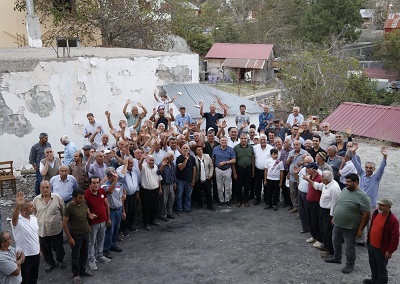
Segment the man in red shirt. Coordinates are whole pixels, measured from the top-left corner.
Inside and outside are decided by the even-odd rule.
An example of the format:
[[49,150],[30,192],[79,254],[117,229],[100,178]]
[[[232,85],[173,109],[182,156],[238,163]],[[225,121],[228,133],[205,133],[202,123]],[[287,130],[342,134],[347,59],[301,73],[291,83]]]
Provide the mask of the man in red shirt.
[[393,252],[397,250],[399,239],[399,222],[396,216],[390,210],[393,203],[390,199],[383,197],[378,202],[378,209],[375,209],[372,215],[371,224],[368,236],[368,253],[372,279],[365,279],[363,283],[366,284],[384,284],[388,283],[387,263],[391,257]]
[[89,262],[89,266],[91,270],[98,270],[96,262],[109,263],[111,260],[103,255],[103,247],[106,229],[111,224],[110,215],[110,208],[107,199],[107,195],[104,189],[100,188],[100,178],[96,176],[92,176],[89,180],[89,189],[85,190],[85,195],[84,197],[88,206],[89,210],[92,214],[95,214],[95,218],[89,221],[91,228],[89,239],[89,249],[88,254]]

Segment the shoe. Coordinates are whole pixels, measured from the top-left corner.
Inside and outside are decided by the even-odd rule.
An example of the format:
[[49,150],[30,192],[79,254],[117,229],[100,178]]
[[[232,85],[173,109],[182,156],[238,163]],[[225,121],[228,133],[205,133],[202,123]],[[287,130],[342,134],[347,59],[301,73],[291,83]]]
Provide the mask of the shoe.
[[313,243],[317,241],[312,237],[309,238],[305,241],[308,243]]
[[188,214],[192,213],[191,212],[191,210],[185,210],[184,212]]
[[373,280],[371,279],[364,279],[363,282],[363,284],[374,284]]
[[328,263],[336,263],[341,264],[341,260],[334,259],[336,258],[333,256],[330,258],[325,259],[325,262]]
[[231,208],[231,203],[230,202],[226,202],[225,205],[226,207]]
[[96,261],[100,263],[107,263],[111,262],[111,258],[110,260],[107,256],[106,258],[103,254],[103,256],[99,257],[96,258]]
[[122,248],[116,245],[114,247],[113,245],[110,249],[111,251],[118,252],[122,252],[123,251]]
[[216,211],[215,207],[211,206],[213,207],[207,207],[208,210],[212,211]]
[[80,276],[76,276],[72,278],[72,282],[75,284],[82,284],[83,283],[81,279],[80,280]]
[[321,258],[325,258],[325,259],[333,257],[332,256],[328,251],[324,251],[322,252],[321,253]]
[[95,262],[93,262],[89,261],[88,264],[89,264],[89,268],[93,271],[99,270],[98,269],[98,268]]
[[288,209],[288,211],[290,211],[294,209],[293,205],[292,207],[291,205]]
[[347,274],[353,271],[354,270],[354,266],[346,265],[347,266],[343,267],[341,271],[343,272],[341,273]]
[[249,202],[245,202],[244,205],[245,203],[245,207],[249,207],[250,206]]
[[218,207],[223,207],[224,205],[224,203],[220,202],[218,203]]
[[260,201],[257,199],[256,199],[253,204],[255,206],[260,204]]
[[117,238],[117,242],[124,242],[124,239],[120,236],[118,234]]
[[238,208],[241,207],[241,202],[237,202],[236,205]]
[[169,220],[167,218],[162,217],[159,219],[165,222],[168,222]]
[[278,209],[277,205],[274,205],[273,208],[274,211],[277,211]]
[[151,227],[149,225],[145,225],[144,228],[145,229],[149,231],[150,229],[151,231]]
[[182,212],[183,211],[177,211],[177,216],[181,216]]
[[167,218],[171,219],[175,219],[175,217],[173,215],[169,214],[168,213]]
[[274,208],[271,206],[266,206],[265,205],[264,210],[268,210]]
[[313,248],[314,247],[318,249],[323,249],[324,248],[324,244],[318,241],[317,241],[313,244]]
[[297,213],[298,211],[298,209],[297,208],[293,208],[293,209],[288,212],[291,213]]
[[45,267],[44,271],[45,269],[45,273],[48,273],[52,271],[55,267],[54,265],[52,266],[48,265],[50,266]]
[[110,252],[103,252],[103,256],[106,257],[106,258],[111,260],[113,257],[112,257]]
[[127,229],[132,232],[137,232],[138,230],[138,229],[134,227],[131,227]]
[[301,228],[300,233],[307,233],[310,231],[307,229],[302,229]]
[[62,270],[66,269],[67,266],[66,266],[65,262],[62,261],[58,263],[58,267]]
[[122,230],[122,236],[125,237],[129,237],[129,235],[128,230],[124,230],[123,232]]
[[90,277],[94,275],[94,274],[91,270],[87,269],[85,271],[80,273],[81,276],[85,276]]

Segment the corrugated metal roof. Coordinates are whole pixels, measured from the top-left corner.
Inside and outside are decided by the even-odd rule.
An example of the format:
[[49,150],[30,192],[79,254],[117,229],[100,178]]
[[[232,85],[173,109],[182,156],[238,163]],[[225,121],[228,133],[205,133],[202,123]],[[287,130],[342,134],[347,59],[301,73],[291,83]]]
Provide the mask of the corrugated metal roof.
[[205,57],[208,58],[231,58],[244,59],[242,58],[249,59],[262,59],[267,60],[270,58],[273,48],[273,44],[243,44],[221,43],[214,43],[213,45]]
[[264,68],[265,60],[259,59],[244,59],[232,58],[228,58],[223,62],[222,66],[225,67],[241,68],[256,69],[262,69]]
[[397,122],[400,121],[400,107],[396,107],[377,105],[371,105],[347,102],[342,104],[325,119],[324,122],[329,122],[333,131],[345,131],[346,128],[351,128],[352,134],[360,136],[399,143],[400,143],[400,124]]
[[256,102],[228,93],[219,90],[205,85],[192,83],[194,84],[171,84],[162,86],[170,98],[179,92],[183,93],[174,100],[174,103],[179,110],[179,106],[185,106],[186,110],[193,118],[200,118],[200,112],[199,107],[197,107],[199,101],[203,101],[204,105],[204,112],[209,111],[209,105],[213,103],[216,105],[217,112],[223,113],[222,107],[217,103],[217,99],[220,98],[223,104],[228,105],[228,115],[236,115],[239,111],[239,106],[242,104],[246,105],[246,111],[250,114],[263,112],[263,110]]
[[398,29],[400,28],[400,13],[390,13],[387,18],[385,22],[384,27],[385,30]]

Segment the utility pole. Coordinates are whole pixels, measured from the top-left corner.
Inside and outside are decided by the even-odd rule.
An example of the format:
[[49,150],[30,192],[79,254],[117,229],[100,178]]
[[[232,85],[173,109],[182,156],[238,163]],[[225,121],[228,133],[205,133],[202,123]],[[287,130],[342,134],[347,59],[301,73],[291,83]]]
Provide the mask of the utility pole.
[[41,33],[40,26],[39,18],[35,15],[34,10],[33,1],[31,0],[26,0],[27,13],[26,18],[26,26],[27,30],[28,40],[29,47],[42,47]]

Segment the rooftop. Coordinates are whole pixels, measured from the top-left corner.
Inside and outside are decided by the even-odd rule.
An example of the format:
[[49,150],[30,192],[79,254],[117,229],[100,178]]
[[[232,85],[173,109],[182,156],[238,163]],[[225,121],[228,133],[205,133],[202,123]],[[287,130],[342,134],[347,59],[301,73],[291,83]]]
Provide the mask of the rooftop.
[[243,44],[221,43],[214,43],[213,45],[205,57],[208,58],[223,58],[223,59],[227,58],[248,59],[260,59],[267,60],[270,58],[273,48],[273,44]]

